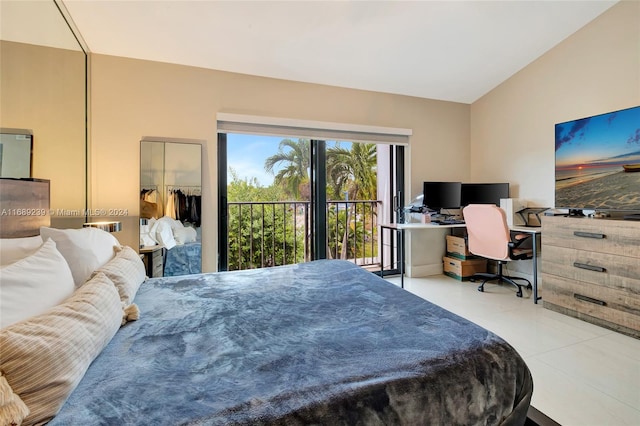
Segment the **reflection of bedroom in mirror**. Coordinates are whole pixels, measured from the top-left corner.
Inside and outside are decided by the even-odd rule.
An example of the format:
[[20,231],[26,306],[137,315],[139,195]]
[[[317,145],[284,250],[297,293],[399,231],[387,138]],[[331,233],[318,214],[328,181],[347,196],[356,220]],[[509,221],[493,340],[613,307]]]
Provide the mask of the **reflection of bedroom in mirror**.
[[[0,33],[0,112],[0,125],[2,157],[2,177],[15,176],[50,180],[50,206],[53,211],[83,211],[89,207],[87,197],[87,116],[86,112],[87,98],[87,56],[80,43],[82,38],[76,36],[65,18],[66,10],[60,0],[52,1],[1,1],[2,29]],[[85,219],[84,215],[64,216],[54,214],[51,218],[51,227],[81,227]],[[6,138],[14,138],[9,143]]]
[[144,255],[149,277],[182,275],[201,273],[201,143],[178,142],[169,140],[149,139],[141,140],[140,173],[140,252]]

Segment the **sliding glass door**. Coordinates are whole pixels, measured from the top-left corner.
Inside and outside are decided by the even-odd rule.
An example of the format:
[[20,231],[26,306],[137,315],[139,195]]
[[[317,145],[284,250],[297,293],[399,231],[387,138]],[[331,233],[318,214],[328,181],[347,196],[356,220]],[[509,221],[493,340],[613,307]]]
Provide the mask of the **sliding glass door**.
[[239,270],[281,265],[326,258],[345,259],[373,270],[379,270],[379,221],[393,222],[395,218],[393,202],[404,182],[402,162],[397,160],[404,156],[402,146],[381,144],[253,135],[234,133],[220,133],[218,142],[219,220],[219,270]]

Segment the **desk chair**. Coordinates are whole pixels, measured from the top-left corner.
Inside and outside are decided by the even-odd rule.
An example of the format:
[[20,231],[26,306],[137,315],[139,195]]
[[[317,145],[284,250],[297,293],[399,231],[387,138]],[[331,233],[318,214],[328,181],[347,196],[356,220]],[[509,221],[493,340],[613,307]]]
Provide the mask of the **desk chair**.
[[534,256],[532,249],[519,247],[530,238],[532,234],[511,234],[507,224],[505,212],[494,204],[470,204],[462,210],[467,230],[469,251],[475,255],[497,261],[497,273],[478,273],[469,278],[473,281],[482,279],[482,284],[478,287],[478,291],[484,292],[484,286],[486,282],[496,280],[500,283],[505,282],[514,286],[518,289],[517,296],[522,298],[522,284],[515,281],[518,280],[526,282],[526,288],[532,288],[531,282],[524,278],[507,276],[503,274],[503,267],[508,261],[530,259]]

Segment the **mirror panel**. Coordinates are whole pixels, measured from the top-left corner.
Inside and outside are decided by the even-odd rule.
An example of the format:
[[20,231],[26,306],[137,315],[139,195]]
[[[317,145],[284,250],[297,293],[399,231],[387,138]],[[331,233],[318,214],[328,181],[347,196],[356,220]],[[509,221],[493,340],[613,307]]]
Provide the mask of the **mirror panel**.
[[[202,164],[201,143],[196,143],[150,140],[142,140],[141,144],[140,167],[140,251],[144,254],[149,276],[174,276],[201,272],[201,196]],[[158,251],[162,247],[163,267],[159,269],[153,260],[159,256]]]
[[84,221],[84,212],[87,206],[87,189],[86,158],[87,154],[86,73],[86,55],[54,1],[1,1],[0,6],[0,112],[0,129],[27,129],[33,136],[31,167],[30,177],[51,180],[51,192],[52,226],[80,227]]
[[21,178],[28,178],[32,177],[31,169],[32,161],[32,135],[21,133],[8,133],[3,130],[0,134],[0,177]]

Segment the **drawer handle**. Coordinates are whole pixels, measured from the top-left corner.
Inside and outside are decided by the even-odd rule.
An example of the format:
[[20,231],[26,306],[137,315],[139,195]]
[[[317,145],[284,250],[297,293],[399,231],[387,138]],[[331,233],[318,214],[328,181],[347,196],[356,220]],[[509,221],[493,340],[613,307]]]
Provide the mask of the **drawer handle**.
[[593,298],[586,296],[585,296],[578,294],[574,294],[574,298],[578,300],[587,302],[595,304],[602,306],[606,306],[606,302]]
[[572,266],[582,269],[599,272],[604,272],[607,270],[603,267],[586,264],[584,263],[574,262]]
[[606,237],[605,234],[599,233],[595,233],[578,231],[574,231],[574,235],[579,237],[590,238],[599,239],[603,239]]

